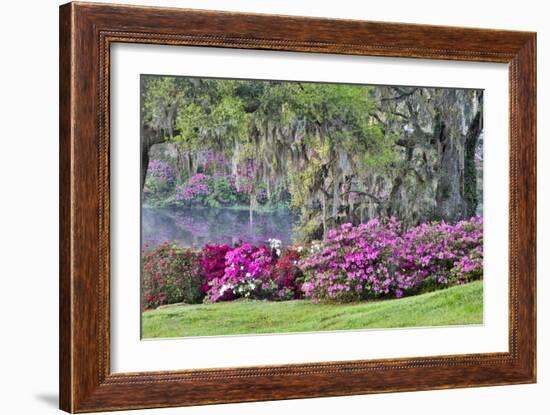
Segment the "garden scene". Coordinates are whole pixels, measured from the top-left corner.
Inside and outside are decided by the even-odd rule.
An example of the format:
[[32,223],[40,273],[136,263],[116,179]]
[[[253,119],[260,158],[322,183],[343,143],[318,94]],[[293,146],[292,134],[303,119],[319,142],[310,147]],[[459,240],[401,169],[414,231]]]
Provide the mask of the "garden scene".
[[483,323],[483,218],[482,214],[483,112],[483,90],[196,78],[141,75],[142,274],[141,278],[142,338],[155,338],[475,324]]

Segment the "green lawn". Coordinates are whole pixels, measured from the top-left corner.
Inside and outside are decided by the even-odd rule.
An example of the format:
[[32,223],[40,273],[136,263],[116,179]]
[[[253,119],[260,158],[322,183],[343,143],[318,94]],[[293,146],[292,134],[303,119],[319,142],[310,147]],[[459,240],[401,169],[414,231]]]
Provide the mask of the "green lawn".
[[313,303],[307,300],[299,300],[283,302],[237,301],[223,303],[175,306],[144,312],[142,318],[142,338],[161,338],[174,337],[296,332],[356,329],[475,324],[481,324],[483,320],[483,284],[481,280],[464,285],[401,299],[343,304]]

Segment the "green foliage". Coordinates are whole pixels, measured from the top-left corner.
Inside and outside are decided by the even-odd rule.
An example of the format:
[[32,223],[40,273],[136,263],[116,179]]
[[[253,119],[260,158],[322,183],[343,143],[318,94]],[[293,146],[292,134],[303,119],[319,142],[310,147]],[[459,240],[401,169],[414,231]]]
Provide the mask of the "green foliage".
[[277,209],[288,209],[290,206],[292,196],[288,189],[286,183],[279,183],[272,192],[271,198],[268,201],[268,206]]
[[294,168],[290,170],[290,177],[291,185],[290,189],[292,197],[291,206],[297,209],[303,209],[309,203],[311,196],[319,187],[318,180],[322,175],[322,170],[330,164],[331,152],[330,144],[326,141],[322,141],[318,135],[317,137],[312,138],[311,143],[314,149],[315,147],[315,152],[310,159],[308,164],[299,168]]
[[185,105],[181,107],[175,122],[176,134],[172,140],[186,150],[196,150],[208,148],[222,149],[231,148],[231,143],[242,140],[246,137],[248,130],[248,117],[244,109],[244,103],[236,94],[237,81],[226,80],[222,81],[214,80],[199,80],[200,87],[198,87],[186,95]]
[[185,79],[181,78],[171,77],[144,76],[142,79],[142,87],[143,123],[164,134],[171,133],[173,129],[173,125],[176,115],[185,103],[185,97],[188,92],[189,87]]
[[206,125],[207,120],[203,110],[200,106],[192,102],[191,102],[182,107],[176,120],[176,128],[178,133],[174,139],[181,147],[192,151],[200,138],[200,125]]
[[320,214],[313,213],[311,214],[303,214],[299,223],[298,222],[298,227],[300,238],[300,242],[306,243],[310,241],[319,240],[323,238],[323,229],[322,218]]
[[391,135],[384,135],[379,126],[373,126],[369,136],[371,140],[368,146],[368,151],[361,153],[359,153],[362,158],[361,162],[365,168],[373,172],[383,173],[388,171],[394,163],[398,160],[398,156],[395,150],[394,142],[396,137]]
[[209,207],[216,208],[223,206],[235,205],[242,198],[233,186],[231,186],[226,177],[214,177],[209,180],[210,193],[205,198],[205,202]]
[[149,175],[146,180],[144,189],[144,193],[149,194],[165,194],[173,189],[173,184],[165,180]]

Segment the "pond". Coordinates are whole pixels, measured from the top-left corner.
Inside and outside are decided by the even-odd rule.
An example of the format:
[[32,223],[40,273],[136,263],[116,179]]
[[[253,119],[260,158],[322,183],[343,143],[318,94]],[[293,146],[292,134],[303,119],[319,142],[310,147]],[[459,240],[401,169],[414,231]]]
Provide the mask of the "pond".
[[142,248],[146,245],[155,246],[166,241],[175,242],[182,247],[193,247],[198,248],[207,243],[213,243],[233,245],[239,241],[243,241],[255,245],[264,243],[270,238],[280,239],[284,245],[292,244],[293,223],[297,220],[290,210],[281,210],[266,212],[254,212],[252,224],[250,222],[249,211],[225,208],[144,208],[142,210]]

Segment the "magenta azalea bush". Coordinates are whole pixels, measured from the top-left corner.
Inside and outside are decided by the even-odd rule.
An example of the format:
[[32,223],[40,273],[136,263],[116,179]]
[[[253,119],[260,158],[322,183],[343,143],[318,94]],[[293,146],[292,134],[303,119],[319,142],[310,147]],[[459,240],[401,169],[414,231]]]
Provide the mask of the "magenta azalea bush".
[[214,302],[224,299],[229,293],[231,297],[241,297],[259,299],[269,299],[276,286],[270,277],[270,270],[275,261],[268,249],[264,246],[253,247],[245,243],[227,252],[225,259],[225,269],[222,277],[213,279],[210,283],[209,299]]
[[[244,243],[227,251],[225,257],[225,267],[222,274],[220,270],[217,277],[213,278],[208,282],[209,288],[206,300],[213,302],[226,301],[238,298],[245,298],[261,300],[288,300],[302,297],[301,287],[303,274],[298,267],[299,255],[297,251],[291,248],[281,250],[279,244],[273,244],[269,246],[254,246]],[[217,250],[226,246],[209,246],[208,251]],[[210,267],[211,261],[203,259],[203,265],[206,261]],[[216,262],[219,266],[219,256]]]
[[240,243],[233,247],[226,245],[205,245],[199,252],[178,248],[166,243],[155,249],[143,251],[143,295],[145,308],[173,302],[217,302],[245,298],[261,300],[287,300],[301,298],[335,301],[356,301],[380,298],[395,298],[464,283],[483,277],[483,217],[474,217],[453,225],[442,222],[427,223],[407,229],[395,218],[381,220],[375,219],[361,225],[343,224],[340,228],[329,231],[325,239],[306,248],[300,246],[283,248],[278,240],[269,240],[267,245],[253,246],[247,243]]
[[481,217],[474,217],[469,220],[459,222],[455,225],[444,223],[427,223],[405,230],[400,222],[394,218],[383,221],[375,219],[355,227],[350,224],[343,224],[340,229],[330,231],[327,238],[321,243],[311,247],[310,253],[299,264],[306,276],[302,288],[306,297],[316,300],[325,299],[344,301],[351,301],[385,297],[399,297],[423,290],[441,288],[462,283],[482,277],[483,255],[483,222]]

